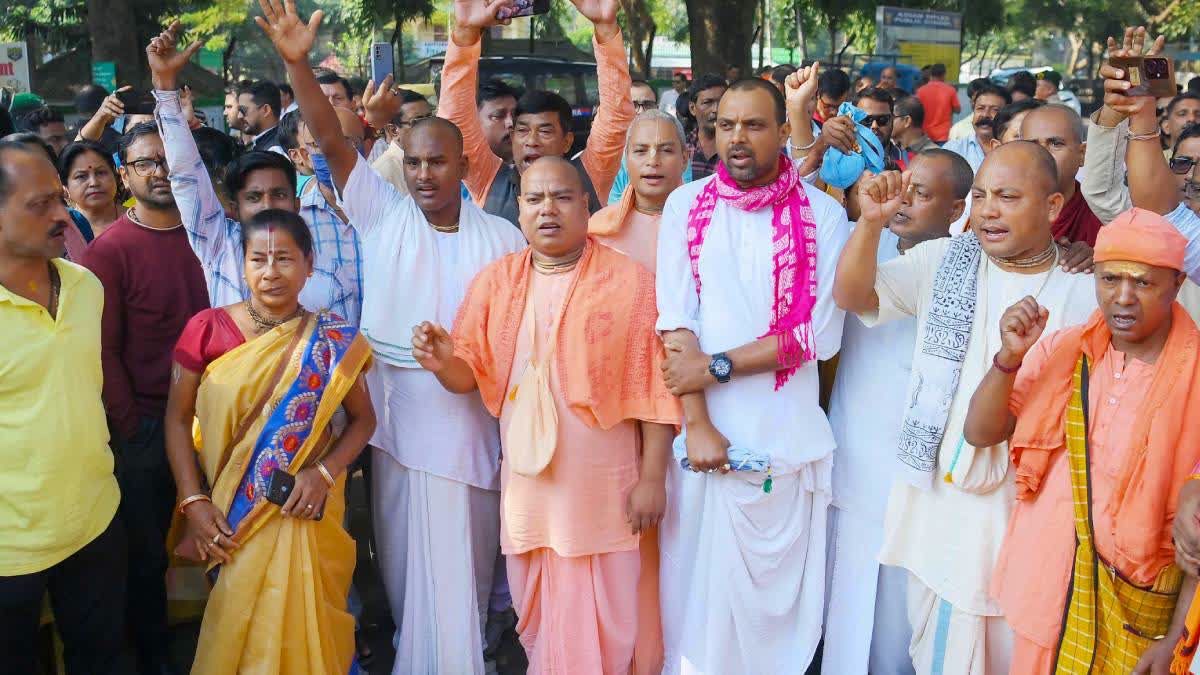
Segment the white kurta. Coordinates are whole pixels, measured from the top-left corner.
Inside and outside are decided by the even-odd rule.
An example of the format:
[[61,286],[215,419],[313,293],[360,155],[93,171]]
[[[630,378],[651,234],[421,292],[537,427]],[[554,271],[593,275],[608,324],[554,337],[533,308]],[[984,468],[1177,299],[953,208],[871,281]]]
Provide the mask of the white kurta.
[[[668,476],[669,505],[661,529],[661,596],[667,673],[804,673],[820,638],[824,589],[826,520],[834,437],[819,405],[817,363],[808,363],[798,370],[781,390],[776,391],[774,373],[740,376],[705,391],[713,424],[734,444],[768,453],[774,465],[773,492],[763,493],[761,475],[683,473],[674,462]],[[697,196],[709,178],[677,188],[666,203],[659,234],[657,288],[660,331],[685,328],[695,332],[705,353],[717,353],[755,341],[769,330],[774,295],[771,209],[747,213],[718,201],[699,260],[703,296],[697,297],[687,251],[687,218]],[[844,210],[828,195],[805,185],[816,218],[818,298],[812,314],[818,358],[829,359],[840,347],[844,315],[831,300],[838,255],[850,232]]]
[[[908,650],[911,633],[906,612],[907,572],[878,565],[889,489],[900,465],[896,450],[912,363],[917,324],[915,318],[903,319],[878,328],[866,328],[856,316],[846,318],[837,371],[830,401],[830,422],[837,445],[833,458],[833,505],[836,511],[831,515],[826,626],[821,671],[828,675],[865,675],[869,670],[878,675],[912,673]],[[884,229],[876,256],[880,264],[897,257],[899,237]]]
[[[1005,310],[1025,296],[1033,296],[1050,311],[1045,334],[1085,321],[1097,306],[1093,275],[1065,273],[1056,264],[1049,272],[1027,275],[1002,271],[983,255],[978,276],[978,298],[967,351],[939,451],[936,473],[928,490],[919,489],[903,481],[894,481],[886,512],[884,544],[879,562],[906,568],[937,595],[959,611],[980,616],[999,616],[1001,610],[988,594],[991,572],[1005,532],[1015,493],[1006,444],[976,449],[963,441],[962,432],[970,400],[1001,345],[999,321]],[[920,334],[929,312],[935,275],[951,239],[939,239],[918,245],[903,255],[880,266],[876,282],[880,311],[861,317],[868,326],[916,316],[920,322],[913,354],[920,348]],[[952,467],[953,484],[943,480]]]
[[499,423],[487,412],[478,393],[459,395],[447,392],[432,374],[417,367],[404,351],[411,346],[411,326],[426,319],[450,328],[471,280],[488,262],[526,247],[522,234],[507,221],[490,216],[464,201],[458,234],[435,233],[411,197],[402,195],[360,157],[345,187],[342,206],[353,222],[362,241],[364,289],[363,328],[377,356],[366,378],[376,416],[373,506],[381,569],[397,629],[394,673],[482,673],[483,629],[499,542]]

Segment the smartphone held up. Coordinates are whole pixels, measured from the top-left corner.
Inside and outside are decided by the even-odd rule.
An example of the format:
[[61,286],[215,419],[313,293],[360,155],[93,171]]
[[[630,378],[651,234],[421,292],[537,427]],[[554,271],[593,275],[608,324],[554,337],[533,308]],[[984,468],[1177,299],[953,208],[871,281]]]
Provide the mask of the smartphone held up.
[[385,42],[374,42],[371,48],[371,67],[372,79],[377,85],[381,84],[388,75],[392,75],[394,71],[394,53],[391,43]]
[[1131,86],[1125,93],[1130,97],[1151,96],[1158,98],[1171,97],[1177,94],[1171,59],[1157,56],[1131,56],[1129,57],[1109,57],[1109,66],[1123,70],[1123,79],[1130,82]]
[[500,19],[506,19],[526,17],[548,13],[550,8],[550,0],[513,0],[512,7],[502,10],[500,14]]

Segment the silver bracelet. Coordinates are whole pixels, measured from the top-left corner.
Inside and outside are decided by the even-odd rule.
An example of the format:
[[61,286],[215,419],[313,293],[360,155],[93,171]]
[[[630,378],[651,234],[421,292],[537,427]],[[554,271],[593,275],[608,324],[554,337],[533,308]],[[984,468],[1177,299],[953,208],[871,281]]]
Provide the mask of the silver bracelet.
[[1145,141],[1157,139],[1161,137],[1161,130],[1157,129],[1151,133],[1141,134],[1134,134],[1131,132],[1127,132],[1127,138],[1132,141]]
[[817,144],[819,137],[814,137],[813,141],[809,144],[805,146],[801,147],[793,147],[793,152],[806,152],[812,149]]

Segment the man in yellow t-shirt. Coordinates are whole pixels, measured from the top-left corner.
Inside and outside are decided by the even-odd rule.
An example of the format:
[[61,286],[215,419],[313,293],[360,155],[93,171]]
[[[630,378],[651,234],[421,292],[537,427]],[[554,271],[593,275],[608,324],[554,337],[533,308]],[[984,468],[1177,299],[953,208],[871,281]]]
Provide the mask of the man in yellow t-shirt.
[[116,673],[123,637],[126,553],[124,532],[114,517],[120,499],[101,396],[100,325],[104,293],[98,279],[85,269],[64,260],[64,232],[71,222],[62,200],[63,189],[54,166],[41,152],[17,143],[0,141],[0,322],[4,336],[0,357],[0,673],[39,673],[35,648],[43,600],[47,591],[64,644],[67,672],[97,674]]

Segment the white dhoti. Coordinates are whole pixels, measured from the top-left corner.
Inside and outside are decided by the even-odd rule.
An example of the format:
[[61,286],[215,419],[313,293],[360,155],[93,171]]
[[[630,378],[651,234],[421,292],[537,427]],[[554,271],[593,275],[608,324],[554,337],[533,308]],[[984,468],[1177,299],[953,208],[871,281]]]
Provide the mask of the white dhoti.
[[937,595],[916,577],[909,574],[908,606],[913,635],[910,651],[916,671],[921,675],[1004,675],[1009,673],[1013,644],[1013,634],[1004,617],[969,614],[958,609]]
[[483,637],[499,540],[499,493],[404,467],[387,453],[373,449],[372,465],[375,535],[381,572],[396,625],[394,675],[413,673],[451,675],[484,674]]
[[824,591],[826,522],[829,502],[830,458],[804,465],[799,472],[775,476],[770,494],[763,491],[761,474],[700,474],[684,471],[673,461],[668,472],[668,505],[661,529],[661,598],[665,648],[664,674],[691,673],[715,675],[804,674],[820,641]]
[[905,569],[879,564],[877,556],[882,538],[882,523],[861,517],[851,511],[830,507],[830,513],[825,630],[822,657],[822,674],[830,675],[913,675],[914,671],[909,653],[912,632],[907,611],[908,573]]

